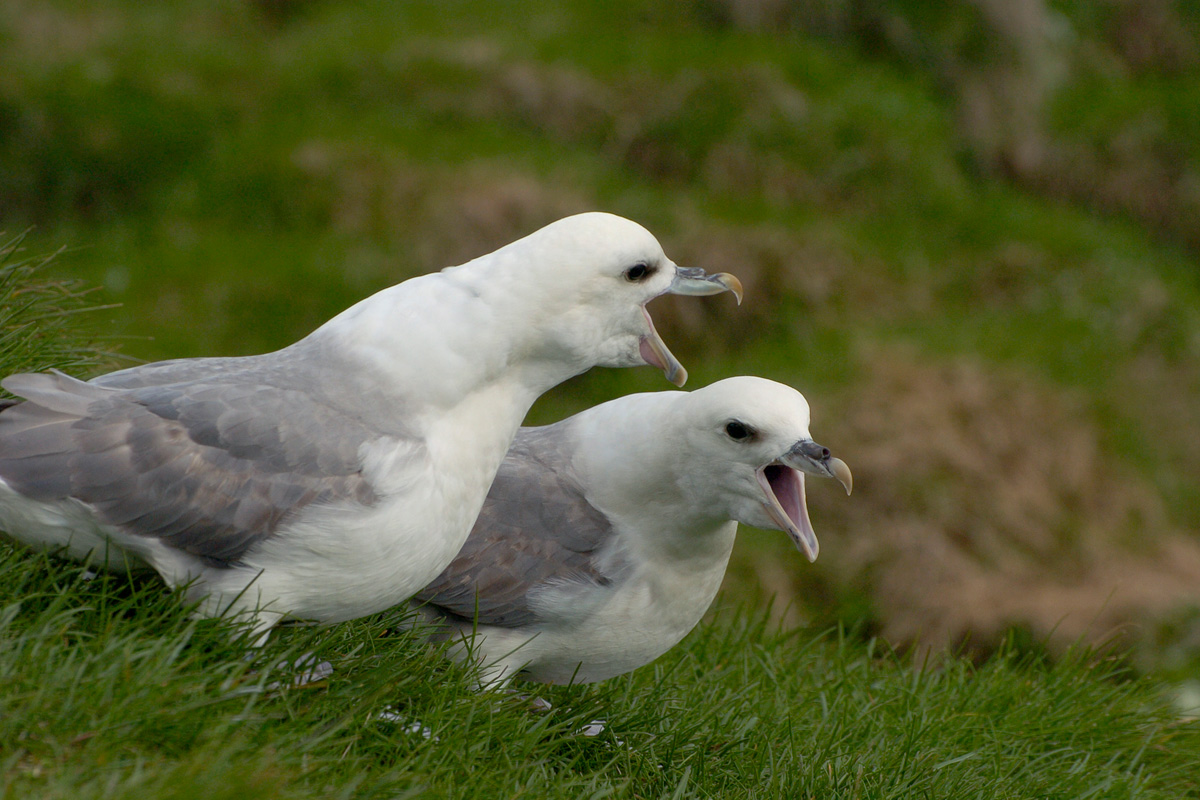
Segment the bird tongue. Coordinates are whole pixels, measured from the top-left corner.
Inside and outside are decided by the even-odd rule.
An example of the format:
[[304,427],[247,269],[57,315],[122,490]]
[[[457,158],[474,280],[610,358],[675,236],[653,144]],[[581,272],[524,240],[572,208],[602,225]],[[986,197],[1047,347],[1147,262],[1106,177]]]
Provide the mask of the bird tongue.
[[798,548],[802,550],[811,561],[815,560],[817,553],[817,540],[807,511],[805,494],[804,475],[800,471],[781,464],[772,464],[763,471],[768,484],[780,508],[787,516],[789,534]]
[[797,470],[781,465],[771,465],[766,470],[766,476],[769,484],[776,498],[792,523],[798,527],[803,527],[807,517],[804,489],[804,479],[802,474]]

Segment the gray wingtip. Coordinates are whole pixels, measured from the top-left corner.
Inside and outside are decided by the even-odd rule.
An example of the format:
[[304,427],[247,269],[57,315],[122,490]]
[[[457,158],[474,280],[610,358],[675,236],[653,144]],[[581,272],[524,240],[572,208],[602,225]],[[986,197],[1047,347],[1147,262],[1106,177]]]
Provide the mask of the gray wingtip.
[[72,377],[57,370],[42,373],[17,373],[0,380],[0,387],[17,396],[59,412],[83,415],[88,403],[108,395],[111,391]]
[[9,392],[19,397],[24,397],[22,390],[23,379],[31,376],[27,373],[17,373],[6,377],[0,380],[0,387]]

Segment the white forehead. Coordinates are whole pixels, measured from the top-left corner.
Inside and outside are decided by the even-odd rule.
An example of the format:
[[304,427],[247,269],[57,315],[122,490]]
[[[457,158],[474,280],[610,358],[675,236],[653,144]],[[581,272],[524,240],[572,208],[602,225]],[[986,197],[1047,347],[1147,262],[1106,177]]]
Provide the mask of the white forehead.
[[693,404],[693,419],[704,418],[718,423],[735,419],[765,432],[789,435],[808,432],[810,421],[810,407],[802,394],[789,386],[763,378],[745,376],[725,379],[690,393],[689,402]]
[[544,262],[547,267],[569,270],[576,269],[586,271],[635,265],[638,261],[655,262],[664,258],[663,250],[655,237],[640,224],[616,215],[602,212],[587,212],[558,220],[515,243],[531,257]]

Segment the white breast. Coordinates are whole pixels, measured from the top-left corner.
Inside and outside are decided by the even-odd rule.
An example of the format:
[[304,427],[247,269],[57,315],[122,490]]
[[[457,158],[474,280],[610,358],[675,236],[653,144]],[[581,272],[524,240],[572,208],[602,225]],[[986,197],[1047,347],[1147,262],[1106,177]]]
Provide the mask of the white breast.
[[[604,592],[604,598],[582,597],[568,589],[545,593],[539,600],[539,606],[564,609],[560,619],[535,631],[481,626],[474,644],[476,654],[483,660],[485,684],[506,680],[520,670],[531,680],[556,684],[594,682],[619,675],[649,663],[678,643],[699,621],[713,601],[723,579],[737,524],[728,522],[717,533],[723,544],[720,553],[694,562],[642,563],[628,579],[615,586],[591,588],[588,592]],[[592,607],[585,616],[571,615],[571,608]]]

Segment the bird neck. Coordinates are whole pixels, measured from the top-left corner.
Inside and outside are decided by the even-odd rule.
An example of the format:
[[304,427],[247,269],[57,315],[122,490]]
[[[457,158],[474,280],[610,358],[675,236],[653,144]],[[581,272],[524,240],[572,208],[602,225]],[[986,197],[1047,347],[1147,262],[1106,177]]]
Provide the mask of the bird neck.
[[442,271],[439,275],[446,283],[474,299],[480,317],[489,321],[487,330],[479,329],[479,339],[465,344],[473,353],[491,347],[500,370],[516,372],[523,383],[535,389],[538,395],[575,375],[581,374],[596,365],[596,354],[573,339],[585,320],[573,319],[565,300],[563,287],[553,280],[531,280],[527,274],[529,260],[522,250],[510,245],[486,256]]
[[576,466],[588,487],[588,500],[612,519],[625,521],[624,530],[655,533],[632,545],[647,555],[682,562],[710,563],[714,558],[728,558],[736,528],[722,510],[706,503],[697,503],[680,480],[681,470],[688,469],[670,443],[679,439],[676,414],[678,399],[687,394],[667,391],[633,395],[588,410],[576,416]]
[[369,296],[330,320],[296,346],[314,346],[326,349],[342,373],[368,375],[376,386],[382,384],[396,402],[409,404],[410,413],[421,414],[421,405],[440,411],[475,393],[486,392],[499,400],[507,391],[519,422],[539,394],[592,366],[566,351],[545,353],[530,346],[539,334],[537,301],[516,295],[513,281],[484,279],[508,272],[508,266],[493,253],[485,266],[480,259],[435,273],[417,277]]

